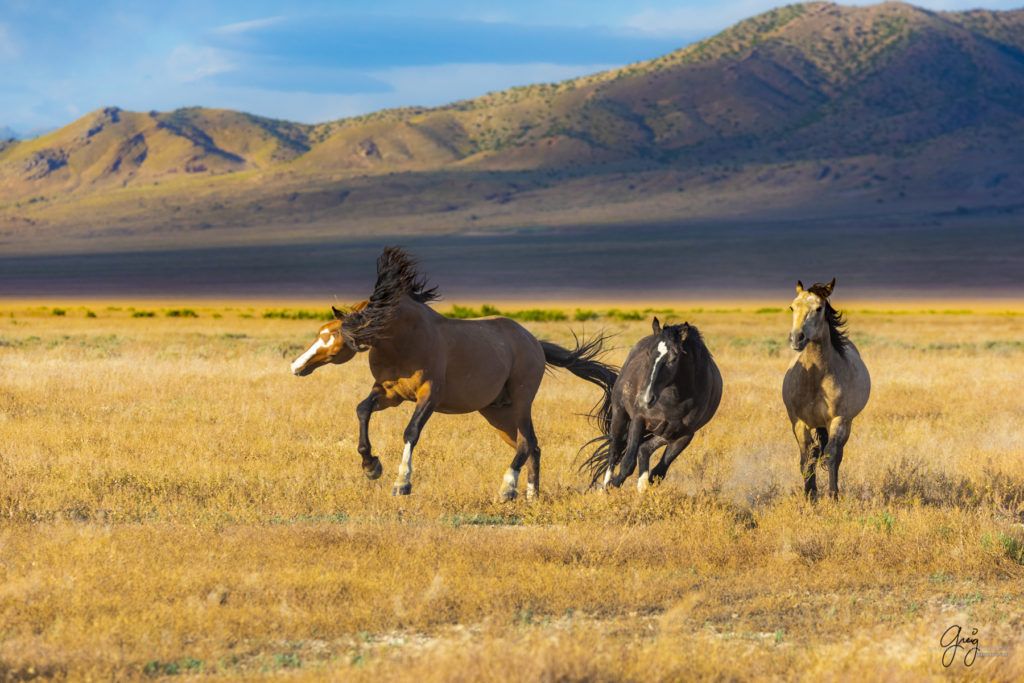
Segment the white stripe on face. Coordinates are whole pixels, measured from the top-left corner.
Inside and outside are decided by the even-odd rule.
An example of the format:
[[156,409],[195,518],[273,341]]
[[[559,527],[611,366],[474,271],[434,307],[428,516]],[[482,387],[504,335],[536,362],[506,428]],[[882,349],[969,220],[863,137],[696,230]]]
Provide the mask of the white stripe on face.
[[318,338],[316,342],[304,353],[292,362],[291,367],[293,373],[298,373],[316,354],[320,349],[330,347],[334,341],[333,334],[326,342],[322,339]]
[[668,352],[668,347],[664,341],[660,341],[657,348],[659,353],[653,364],[650,378],[647,386],[643,394],[643,400],[645,405],[649,405],[652,392],[652,387],[655,376],[663,361]]

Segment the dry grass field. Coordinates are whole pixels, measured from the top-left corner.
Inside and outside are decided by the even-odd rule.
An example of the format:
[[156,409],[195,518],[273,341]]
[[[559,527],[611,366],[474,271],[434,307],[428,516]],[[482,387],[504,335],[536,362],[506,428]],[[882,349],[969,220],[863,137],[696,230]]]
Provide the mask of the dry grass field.
[[[1019,304],[951,311],[846,304],[839,300],[873,379],[872,400],[854,425],[841,472],[841,500],[810,505],[802,499],[797,450],[781,403],[781,379],[790,357],[788,311],[737,306],[668,312],[699,326],[724,376],[724,397],[717,416],[676,463],[665,482],[640,496],[634,482],[611,494],[585,493],[576,450],[595,433],[581,415],[599,398],[597,389],[562,371],[545,378],[534,412],[543,454],[539,501],[493,502],[512,452],[479,416],[433,416],[414,456],[413,495],[390,496],[409,406],[374,414],[370,433],[386,475],[370,483],[358,465],[355,407],[371,385],[365,357],[300,378],[292,377],[287,363],[313,340],[317,320],[264,317],[267,305],[0,302],[0,679],[147,680],[151,678],[288,675],[304,680],[686,680],[693,679],[1022,680],[1024,672],[1024,309]],[[606,317],[579,322],[525,322],[535,334],[566,344],[570,328],[615,332],[614,363],[649,329],[649,321]],[[954,624],[978,642],[977,657],[962,646],[945,668],[940,638]]]

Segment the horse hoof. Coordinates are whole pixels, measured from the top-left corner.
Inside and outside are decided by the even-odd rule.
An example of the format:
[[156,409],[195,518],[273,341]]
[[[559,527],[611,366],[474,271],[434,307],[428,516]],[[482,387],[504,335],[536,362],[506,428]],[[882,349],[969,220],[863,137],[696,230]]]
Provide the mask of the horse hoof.
[[392,496],[405,495],[411,495],[411,483],[407,483],[409,484],[397,485],[393,488]]
[[382,474],[382,466],[380,461],[378,458],[374,458],[374,463],[371,469],[366,469],[364,466],[364,473],[367,478],[371,480],[375,480],[379,478]]
[[498,497],[499,502],[505,503],[510,502],[514,500],[518,497],[518,492],[514,489],[499,492]]

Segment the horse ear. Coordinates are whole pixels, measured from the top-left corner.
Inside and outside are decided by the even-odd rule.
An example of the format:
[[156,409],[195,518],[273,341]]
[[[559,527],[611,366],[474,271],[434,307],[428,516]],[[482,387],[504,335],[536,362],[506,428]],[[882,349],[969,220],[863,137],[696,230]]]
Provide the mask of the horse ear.
[[831,295],[832,292],[836,283],[836,279],[833,277],[829,283],[825,286],[825,290],[826,298]]
[[657,317],[655,316],[652,322],[652,328],[653,334],[657,335],[661,335],[662,329],[660,323]]
[[796,290],[797,294],[803,293],[804,292],[804,288],[801,281],[799,279],[796,285]]
[[332,305],[331,309],[333,314],[334,318],[338,320],[343,320],[345,316],[344,313]]

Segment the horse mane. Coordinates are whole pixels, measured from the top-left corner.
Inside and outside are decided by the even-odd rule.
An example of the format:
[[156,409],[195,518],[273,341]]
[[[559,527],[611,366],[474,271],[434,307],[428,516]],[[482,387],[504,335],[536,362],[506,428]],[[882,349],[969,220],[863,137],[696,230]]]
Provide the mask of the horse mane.
[[831,344],[841,357],[845,357],[846,351],[850,344],[846,325],[847,321],[842,313],[833,308],[829,300],[831,289],[822,283],[816,283],[807,290],[822,299],[825,303],[825,318],[828,325]]
[[418,262],[400,247],[385,247],[377,260],[377,279],[371,296],[361,309],[354,309],[342,318],[341,333],[346,342],[362,351],[376,340],[386,336],[386,330],[403,295],[407,295],[415,301],[425,304],[440,299],[437,287],[429,287],[425,278],[415,269]]

